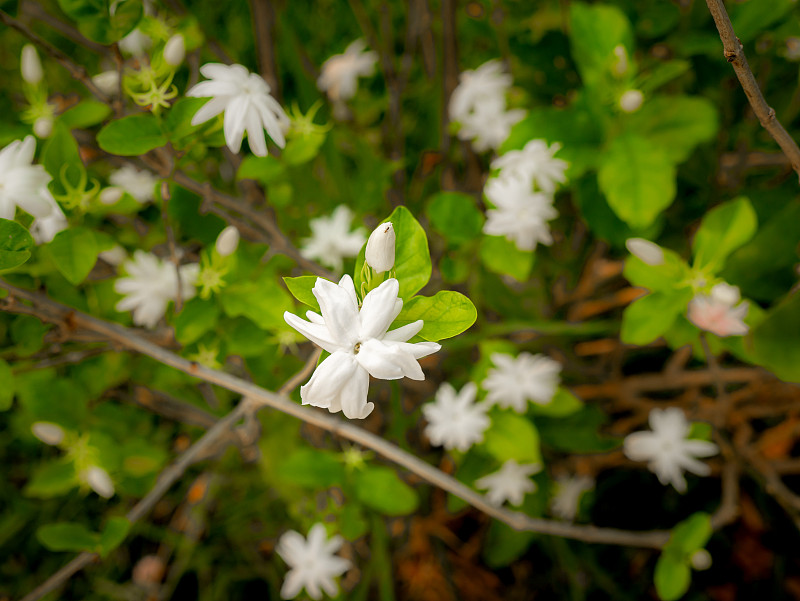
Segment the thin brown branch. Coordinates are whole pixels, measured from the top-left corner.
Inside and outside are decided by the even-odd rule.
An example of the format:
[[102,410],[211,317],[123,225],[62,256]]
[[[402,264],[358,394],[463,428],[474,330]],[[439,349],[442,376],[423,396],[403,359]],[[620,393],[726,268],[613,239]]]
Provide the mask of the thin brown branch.
[[789,159],[795,172],[800,176],[800,148],[780,123],[776,116],[775,110],[767,104],[753,73],[748,64],[741,41],[737,38],[730,19],[722,0],[705,0],[716,25],[723,44],[725,58],[732,66],[754,112],[762,125],[775,140]]
[[250,0],[250,4],[258,58],[259,72],[271,88],[271,94],[280,101],[281,97],[274,48],[275,18],[275,10],[270,0]]

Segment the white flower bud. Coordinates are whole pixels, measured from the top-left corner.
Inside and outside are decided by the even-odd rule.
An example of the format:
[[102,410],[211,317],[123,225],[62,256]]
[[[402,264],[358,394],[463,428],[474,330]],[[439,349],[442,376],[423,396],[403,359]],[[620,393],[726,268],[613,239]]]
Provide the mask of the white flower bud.
[[128,259],[125,249],[121,246],[117,245],[108,250],[100,252],[98,257],[110,265],[118,266]]
[[163,51],[163,56],[166,63],[174,67],[179,66],[183,61],[185,57],[185,42],[184,37],[180,34],[174,34],[167,42]]
[[115,490],[114,485],[109,475],[104,469],[97,466],[93,466],[82,473],[82,478],[92,489],[95,493],[104,498],[111,498],[114,494]]
[[229,225],[220,233],[216,241],[216,250],[219,255],[224,257],[233,254],[236,250],[238,246],[240,237],[239,231],[235,226]]
[[629,113],[637,112],[642,105],[644,100],[644,94],[639,90],[631,89],[623,93],[619,101],[619,105],[622,111]]
[[43,69],[37,52],[35,48],[32,44],[27,44],[22,48],[21,57],[21,73],[24,80],[28,83],[35,86],[39,84],[43,78]]
[[614,74],[621,77],[627,73],[629,66],[628,54],[626,48],[621,43],[614,48],[613,52],[616,58],[613,68]]
[[699,549],[691,556],[690,561],[693,568],[698,571],[705,570],[711,567],[712,563],[712,558],[710,554],[707,550],[703,549]]
[[395,258],[395,245],[396,237],[392,222],[387,222],[379,225],[371,234],[367,242],[365,253],[365,257],[366,263],[378,273],[388,271],[394,266]]
[[115,70],[110,70],[98,74],[92,77],[92,82],[105,94],[109,96],[115,95],[119,90],[119,73]]
[[52,422],[36,422],[31,426],[31,430],[34,436],[44,443],[50,445],[57,445],[62,442],[65,436],[65,433],[62,427]]
[[658,245],[648,240],[641,238],[632,238],[626,240],[626,247],[629,251],[632,254],[648,265],[654,266],[663,264],[664,260],[664,252]]
[[53,127],[53,119],[50,117],[40,117],[34,122],[33,127],[33,131],[36,136],[41,139],[45,139],[49,137],[52,133]]
[[112,205],[118,202],[122,198],[124,191],[121,187],[112,186],[103,189],[99,195],[99,199],[102,204],[107,205]]
[[711,290],[711,298],[718,303],[731,307],[737,304],[741,298],[741,296],[739,288],[723,282],[722,282],[715,285]]

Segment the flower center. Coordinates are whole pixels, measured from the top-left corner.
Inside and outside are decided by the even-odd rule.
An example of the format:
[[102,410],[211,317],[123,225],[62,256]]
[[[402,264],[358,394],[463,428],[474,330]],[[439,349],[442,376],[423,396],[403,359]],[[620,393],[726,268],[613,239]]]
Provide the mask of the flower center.
[[357,342],[354,347],[354,351],[353,349],[354,354],[358,354],[360,350],[361,346],[361,342]]

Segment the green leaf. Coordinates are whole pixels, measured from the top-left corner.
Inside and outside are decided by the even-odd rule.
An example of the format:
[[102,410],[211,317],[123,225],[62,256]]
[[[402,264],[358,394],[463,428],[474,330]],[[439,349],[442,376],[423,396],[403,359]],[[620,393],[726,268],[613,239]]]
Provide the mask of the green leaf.
[[538,430],[530,420],[513,412],[494,410],[491,415],[492,424],[485,434],[484,445],[487,451],[501,463],[513,458],[520,463],[542,463]]
[[[395,231],[396,239],[395,269],[400,288],[399,295],[403,300],[407,301],[428,283],[432,271],[432,267],[426,234],[424,230],[416,219],[407,208],[401,206],[396,208],[384,222],[391,222]],[[364,261],[365,246],[360,252],[355,267],[355,286],[358,293],[362,285],[361,273]]]
[[[201,125],[195,126],[190,123],[195,113],[209,100],[205,98],[193,98],[187,97],[179,100],[171,106],[163,121],[165,134],[170,141],[177,142],[196,133],[202,127]],[[176,148],[183,148],[187,145],[189,141],[184,141],[184,143],[177,143]]]
[[131,523],[126,517],[111,517],[108,521],[99,537],[99,552],[101,557],[105,557],[125,540],[131,528]]
[[433,342],[458,335],[473,325],[477,317],[477,311],[474,305],[466,296],[454,291],[440,291],[434,297],[416,296],[403,306],[402,310],[393,324],[392,329],[403,326],[420,319],[424,320],[424,326],[418,335],[425,340]]
[[543,444],[561,451],[576,453],[604,452],[619,447],[622,441],[600,433],[601,429],[608,419],[607,415],[601,410],[593,406],[584,406],[582,409],[570,415],[561,417],[537,417],[536,422]]
[[370,467],[356,474],[355,485],[356,496],[361,503],[384,514],[392,516],[406,515],[415,511],[419,503],[417,492],[401,480],[393,469],[386,467]]
[[155,473],[163,466],[167,459],[167,454],[162,448],[149,441],[140,438],[130,440],[123,445],[121,449],[122,461],[122,468],[126,473],[136,477],[140,477]]
[[38,498],[52,498],[61,496],[75,487],[77,483],[74,464],[71,459],[62,459],[41,465],[34,469],[32,477],[25,486],[24,493],[28,496]]
[[749,200],[743,196],[713,208],[705,215],[693,241],[694,266],[701,269],[707,269],[714,273],[722,268],[728,256],[735,250],[747,243],[755,235],[757,228],[757,216]]
[[482,236],[479,250],[482,263],[493,272],[512,276],[520,282],[527,280],[534,262],[534,252],[524,251],[517,248],[514,242],[498,236]]
[[483,214],[477,209],[475,197],[459,192],[441,192],[431,197],[426,210],[426,214],[434,228],[438,230],[448,241],[455,245],[459,245],[473,240],[480,235],[484,220]]
[[673,163],[662,149],[644,138],[630,134],[624,134],[614,139],[602,157],[598,177],[599,184],[608,201],[609,205],[622,220],[633,228],[643,228],[652,224],[661,212],[673,202],[676,189],[676,175]]
[[68,127],[59,120],[55,123],[52,135],[44,145],[42,153],[42,163],[47,171],[53,178],[49,185],[54,194],[63,194],[68,190],[64,185],[65,178],[75,186],[84,175],[86,170],[80,155],[78,144]]
[[674,601],[682,597],[689,588],[691,580],[691,571],[688,565],[684,562],[677,559],[671,554],[664,553],[658,559],[655,570],[654,581],[657,593],[662,601]]
[[707,513],[701,512],[697,512],[677,525],[673,528],[669,542],[665,547],[665,551],[668,550],[684,555],[688,560],[694,552],[705,547],[713,532],[710,517]]
[[490,568],[497,569],[508,565],[523,555],[535,537],[535,533],[528,531],[518,531],[497,520],[491,520],[483,552],[484,559]]
[[633,37],[629,20],[619,8],[604,4],[589,5],[581,2],[571,2],[570,7],[570,18],[571,30],[570,39],[573,55],[582,79],[589,87],[598,84],[611,75],[612,70],[618,59],[613,50],[620,45],[626,48],[628,55],[632,55]]
[[780,379],[791,382],[800,382],[800,294],[793,293],[768,311],[765,319],[752,330],[750,336],[756,361],[777,375]]
[[15,391],[14,382],[14,375],[11,368],[5,360],[0,359],[0,411],[8,410],[11,406]]
[[341,534],[348,540],[353,541],[366,534],[369,528],[369,524],[364,515],[364,513],[359,505],[353,502],[349,502],[344,504],[342,511],[339,517],[339,522]]
[[37,529],[36,535],[40,542],[48,549],[52,551],[94,551],[99,543],[99,536],[81,524],[65,522],[44,525]]
[[24,227],[13,221],[0,218],[0,271],[5,270],[12,269],[24,263],[30,258],[31,254],[28,249],[34,246],[34,241],[31,235]]
[[270,272],[254,280],[241,282],[223,288],[219,295],[223,311],[230,317],[245,316],[261,328],[267,330],[284,327],[283,312],[293,310],[293,304],[289,296],[276,280]]
[[94,100],[84,100],[70,108],[59,116],[59,121],[70,129],[88,128],[98,124],[105,120],[112,112],[111,108],[105,103]]
[[174,320],[175,334],[176,339],[183,345],[188,345],[198,340],[202,335],[211,330],[216,326],[220,313],[219,308],[215,302],[195,297],[188,301]]
[[690,269],[683,259],[674,251],[661,247],[664,254],[664,262],[658,265],[648,265],[632,254],[626,259],[623,274],[633,285],[645,288],[653,292],[658,291],[671,292],[689,277]]
[[47,331],[48,327],[38,319],[34,317],[25,315],[19,315],[13,320],[10,330],[11,337],[16,346],[15,353],[21,356],[29,356],[42,348],[44,335]]
[[320,310],[318,302],[312,291],[317,280],[317,276],[301,276],[297,277],[284,277],[283,280],[292,295],[299,301],[309,306],[318,312]]
[[85,279],[95,265],[99,253],[93,231],[80,227],[75,227],[60,231],[47,246],[49,252],[56,266],[63,276],[73,285],[78,285]]
[[284,480],[301,486],[313,489],[334,486],[341,486],[345,478],[344,464],[331,453],[308,448],[295,451],[278,465],[277,473]]
[[689,288],[680,290],[660,292],[654,292],[636,300],[624,310],[622,321],[620,338],[625,344],[644,345],[649,344],[668,331],[679,315],[685,311],[692,294]]
[[560,417],[570,415],[580,410],[583,406],[583,402],[570,391],[564,387],[559,387],[551,401],[547,404],[543,405],[536,403],[530,403],[529,408],[529,413],[536,415],[544,415],[554,417]]
[[268,185],[278,181],[285,175],[286,169],[285,165],[273,156],[261,157],[251,155],[244,158],[241,163],[237,172],[236,180],[248,179],[252,179]]
[[326,132],[318,129],[303,134],[290,136],[282,153],[282,158],[286,164],[295,166],[303,164],[315,158],[319,152],[326,139]]
[[[112,16],[109,11],[107,5],[90,17],[88,16],[78,19],[78,26],[81,33],[86,37],[101,44],[108,45],[119,40],[130,32],[137,26],[143,15],[143,3],[139,0],[124,0],[115,4],[115,10]],[[96,4],[96,0],[88,0],[88,3]]]
[[97,142],[103,150],[112,154],[123,156],[136,156],[144,154],[155,148],[163,146],[167,143],[167,138],[161,130],[157,119],[149,114],[142,114],[124,117],[109,123],[101,129],[97,136]]

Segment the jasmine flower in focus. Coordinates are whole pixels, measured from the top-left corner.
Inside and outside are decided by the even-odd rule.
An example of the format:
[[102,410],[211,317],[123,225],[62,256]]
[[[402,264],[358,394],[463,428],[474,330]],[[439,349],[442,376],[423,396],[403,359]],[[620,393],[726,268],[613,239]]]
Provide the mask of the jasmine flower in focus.
[[16,140],[0,150],[0,218],[14,220],[16,207],[19,207],[36,218],[47,217],[53,209],[53,198],[47,187],[51,177],[41,165],[32,165],[37,141],[33,136],[28,136],[22,140]]

